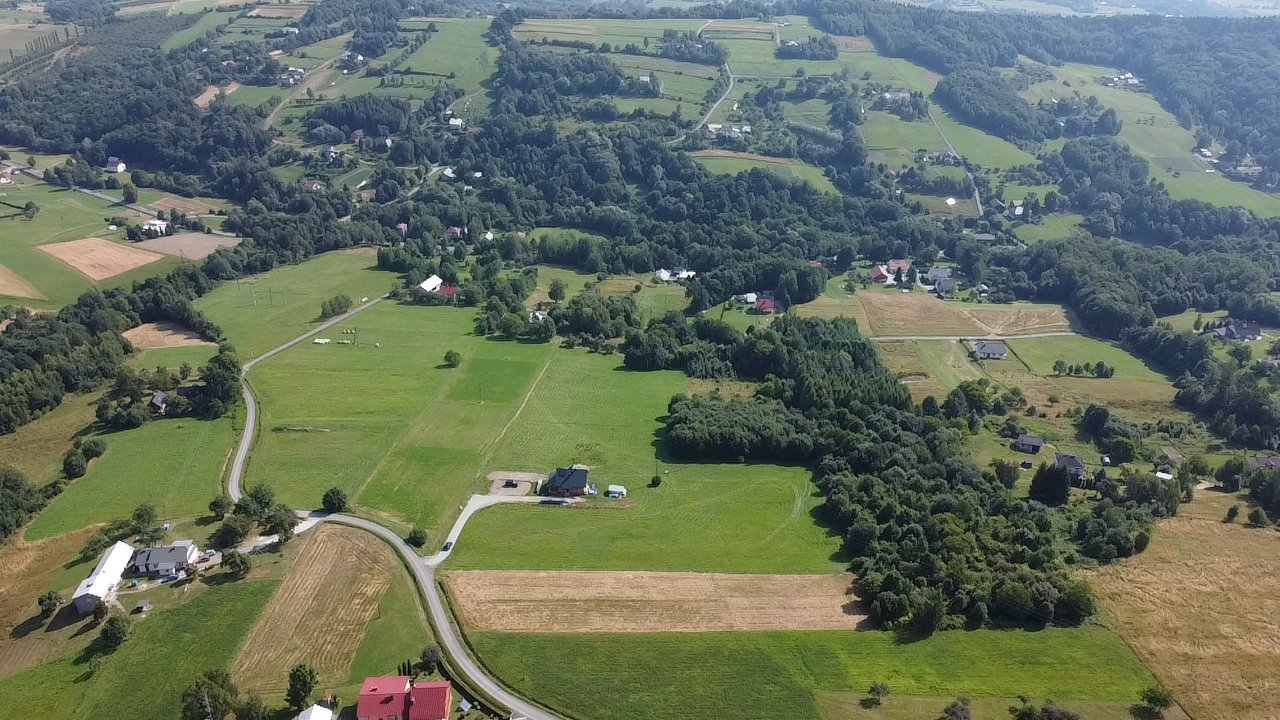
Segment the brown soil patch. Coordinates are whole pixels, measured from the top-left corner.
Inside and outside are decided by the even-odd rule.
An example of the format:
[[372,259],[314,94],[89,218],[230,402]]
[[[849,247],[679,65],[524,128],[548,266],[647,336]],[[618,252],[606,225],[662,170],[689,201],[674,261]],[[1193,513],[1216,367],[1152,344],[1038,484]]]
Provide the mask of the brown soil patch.
[[751,398],[759,385],[756,383],[733,380],[690,378],[685,392],[690,395],[704,397],[716,394],[724,398]]
[[802,316],[854,318],[865,335],[891,337],[960,336],[965,337],[1011,336],[1051,332],[1066,332],[1072,329],[1062,308],[1054,306],[1032,306],[1005,308],[943,301],[919,289],[909,294],[877,290],[861,290],[851,297],[837,298],[822,296],[809,303],[796,306],[796,311]]
[[444,582],[465,625],[479,631],[543,632],[682,632],[856,629],[867,617],[850,592],[851,575],[763,575],[651,572],[495,571],[457,571],[444,574]]
[[169,255],[180,256],[186,259],[201,259],[208,256],[221,247],[233,247],[242,242],[240,238],[194,232],[177,234],[170,236],[163,236],[135,243],[137,247]]
[[171,322],[161,322],[159,323],[147,323],[124,332],[123,336],[128,340],[138,349],[147,349],[211,345],[212,343],[186,328]]
[[220,90],[229,95],[241,86],[238,82],[233,82],[221,88],[214,85],[207,86],[204,91],[193,99],[193,103],[202,110],[207,110],[217,97]]
[[1262,720],[1273,717],[1280,701],[1280,601],[1280,535],[1269,529],[1257,529],[1221,522],[1229,506],[1238,503],[1248,511],[1244,499],[1217,492],[1201,492],[1193,503],[1181,506],[1178,517],[1161,522],[1148,550],[1138,556],[1091,573],[1088,577],[1104,608],[1116,618],[1117,629],[1164,685],[1171,690],[1191,716],[1201,720]]
[[832,36],[839,51],[843,52],[860,53],[872,53],[876,52],[874,44],[870,38],[865,36],[858,36],[854,37],[846,36]]
[[165,194],[150,205],[156,209],[165,210],[176,209],[187,215],[207,214],[210,208],[208,202],[193,198],[185,198],[180,196]]
[[33,299],[45,299],[44,295],[24,279],[4,266],[0,264],[0,295]]
[[382,597],[401,567],[390,549],[374,536],[361,530],[325,524],[317,528],[305,539],[306,545],[287,572],[282,583],[244,643],[231,669],[232,675],[240,685],[267,695],[280,695],[286,688],[289,669],[303,661],[317,670],[321,687],[346,681],[355,654],[369,624],[377,614]]
[[308,5],[270,5],[266,6],[260,6],[251,11],[248,15],[251,17],[272,18],[287,18],[291,19],[300,18],[306,13],[310,6]]
[[1057,306],[1016,306],[1012,308],[997,307],[980,305],[950,305],[955,309],[969,317],[992,334],[1004,336],[1053,332],[1068,332],[1073,330],[1063,309]]
[[[66,622],[77,618],[73,615],[56,615],[51,624],[38,622],[36,599],[55,582],[65,564],[74,558],[92,529],[32,543],[15,538],[0,548],[0,678],[67,652],[72,648],[85,645],[94,638],[89,632],[75,639],[75,626]],[[64,588],[55,588],[69,601],[74,585]],[[85,563],[85,576],[92,567]]]
[[116,243],[97,237],[91,237],[80,240],[38,246],[38,250],[58,259],[95,281],[101,281],[157,261],[163,257],[159,254]]

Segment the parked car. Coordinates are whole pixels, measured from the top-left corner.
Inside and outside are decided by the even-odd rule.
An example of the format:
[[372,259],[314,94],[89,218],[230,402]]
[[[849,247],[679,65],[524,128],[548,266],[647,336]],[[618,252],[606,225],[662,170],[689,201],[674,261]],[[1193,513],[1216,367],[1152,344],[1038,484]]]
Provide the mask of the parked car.
[[452,541],[445,543],[442,548],[442,552],[447,552],[451,550],[454,544]]
[[505,488],[517,488],[518,486],[517,481],[508,479],[508,480],[504,481],[503,486]]

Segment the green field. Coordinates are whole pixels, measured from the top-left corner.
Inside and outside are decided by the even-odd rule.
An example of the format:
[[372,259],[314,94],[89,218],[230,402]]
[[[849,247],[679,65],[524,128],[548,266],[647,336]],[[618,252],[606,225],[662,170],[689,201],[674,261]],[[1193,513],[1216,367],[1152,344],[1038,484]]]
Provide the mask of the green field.
[[227,97],[227,102],[232,105],[256,107],[270,101],[279,101],[287,95],[288,91],[275,85],[266,86],[242,85]]
[[161,519],[190,516],[203,513],[210,499],[218,492],[223,462],[233,442],[238,421],[229,417],[213,421],[204,421],[187,418],[153,421],[140,428],[101,435],[108,445],[107,453],[92,463],[86,475],[70,483],[28,527],[26,537],[32,541],[127,516],[141,503],[153,503]]
[[[474,516],[448,565],[450,569],[632,570],[750,573],[831,573],[848,567],[840,554],[840,538],[830,536],[812,517],[821,502],[806,470],[752,465],[661,465],[664,481],[660,488],[648,488],[646,478],[628,479],[632,466],[599,471],[600,483],[624,483],[630,490],[627,508],[619,510],[602,501],[585,508],[503,507],[488,509]],[[636,465],[652,475],[655,462],[636,459]]]
[[496,69],[498,51],[488,46],[483,38],[491,22],[483,18],[468,19],[454,19],[438,24],[439,31],[404,63],[401,69],[447,79],[453,84],[469,93],[477,92]]
[[984,167],[1005,168],[1036,163],[1035,157],[1009,142],[957,121],[945,109],[935,106],[932,109],[932,115],[957,152],[972,162]]
[[1080,64],[1068,64],[1060,68],[1046,68],[1054,73],[1056,79],[1032,85],[1023,95],[1032,102],[1077,92],[1085,96],[1095,95],[1104,106],[1114,108],[1123,125],[1117,139],[1129,145],[1132,151],[1150,161],[1152,177],[1164,183],[1173,199],[1195,199],[1222,206],[1242,206],[1264,216],[1280,215],[1280,196],[1255,190],[1246,184],[1230,180],[1218,173],[1206,173],[1212,166],[1191,154],[1195,144],[1193,131],[1185,128],[1149,94],[1103,85],[1096,80],[1101,75],[1114,73],[1114,69]]
[[195,306],[222,329],[225,337],[232,342],[243,359],[249,359],[306,331],[319,320],[320,306],[323,301],[339,294],[346,294],[358,303],[362,297],[374,297],[386,293],[396,282],[396,275],[378,270],[372,253],[365,251],[336,251],[322,254],[299,265],[282,267],[270,272],[226,283],[195,302]]
[[832,193],[838,193],[837,189],[821,169],[795,160],[769,157],[747,153],[734,153],[730,154],[725,151],[706,151],[706,154],[694,153],[694,157],[713,173],[722,174],[735,174],[757,168],[761,168],[786,178],[804,180],[819,190]]
[[186,28],[175,33],[166,39],[162,46],[163,50],[171,50],[189,45],[205,37],[206,33],[214,30],[220,26],[235,19],[240,11],[214,11],[206,14],[201,17],[193,24]]
[[895,168],[905,165],[914,165],[915,151],[941,152],[946,149],[945,143],[933,125],[927,121],[906,122],[887,112],[868,110],[864,116],[864,121],[860,128],[865,143],[871,154]]
[[[476,478],[489,444],[496,438],[556,346],[495,341],[469,335],[475,311],[443,307],[429,308],[383,304],[326,333],[334,339],[345,338],[340,329],[360,327],[360,346],[303,344],[271,360],[249,376],[264,406],[261,435],[248,469],[249,482],[268,482],[289,503],[299,507],[317,507],[321,493],[332,485],[342,487],[362,504],[401,521],[433,527],[448,521],[465,496],[488,487]],[[464,366],[454,369],[438,367],[447,348],[463,354]],[[276,431],[285,426],[325,428],[328,432]]]
[[1126,351],[1110,343],[1081,336],[1054,337],[1011,340],[1008,344],[1012,351],[1035,372],[1042,375],[1052,375],[1054,362],[1060,358],[1069,364],[1095,363],[1100,360],[1116,368],[1115,378],[1124,378],[1162,382],[1167,382],[1167,378],[1148,367],[1145,363]]
[[[32,298],[0,295],[0,304],[20,304],[39,309],[57,309],[69,304],[95,283],[69,265],[36,249],[39,245],[80,239],[93,236],[114,240],[122,239],[124,231],[108,231],[106,218],[130,212],[106,201],[86,194],[57,188],[15,175],[14,183],[0,188],[0,202],[6,203],[0,215],[0,236],[6,239],[0,243],[0,264],[35,288],[44,297]],[[102,287],[127,286],[136,280],[164,273],[181,263],[178,258],[166,256],[154,262],[98,283]],[[29,201],[41,208],[34,218],[27,220],[20,209]]]
[[228,666],[253,622],[279,583],[271,580],[247,580],[206,590],[179,607],[157,611],[135,624],[135,633],[117,653],[106,656],[100,668],[89,677],[88,658],[78,652],[0,679],[0,720],[22,720],[35,717],[66,718],[91,716],[108,720],[172,717],[181,710],[181,692],[208,669]]
[[1039,224],[1017,223],[1012,230],[1019,240],[1027,244],[1070,237],[1073,232],[1079,229],[1079,225],[1085,219],[1082,215],[1075,213],[1055,213],[1043,216],[1043,222]]
[[611,634],[474,633],[468,637],[488,667],[511,687],[573,718],[625,718],[637,720],[681,720],[685,718],[740,718],[790,720],[847,717],[883,717],[877,713],[822,716],[815,695],[842,694],[857,702],[873,682],[887,681],[892,691],[885,708],[914,695],[937,699],[928,712],[908,717],[935,718],[945,703],[958,696],[1006,699],[1002,706],[1017,705],[1016,696],[1051,697],[1070,707],[1077,702],[1099,712],[1088,718],[1124,719],[1141,690],[1153,683],[1151,675],[1118,636],[1106,629],[1091,627],[1070,630],[946,632],[905,645],[886,632],[822,632]]

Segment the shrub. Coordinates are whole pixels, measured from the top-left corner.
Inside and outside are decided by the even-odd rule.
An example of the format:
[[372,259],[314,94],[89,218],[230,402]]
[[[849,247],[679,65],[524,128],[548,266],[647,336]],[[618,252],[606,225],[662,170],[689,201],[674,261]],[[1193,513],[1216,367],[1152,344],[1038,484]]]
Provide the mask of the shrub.
[[117,613],[110,616],[103,625],[99,636],[99,640],[104,651],[112,652],[119,648],[132,634],[132,623],[126,616]]
[[339,513],[345,511],[348,506],[348,500],[345,492],[341,488],[334,487],[325,492],[322,498],[322,506],[326,513]]
[[1232,523],[1236,520],[1240,512],[1240,506],[1237,504],[1230,507],[1225,516],[1225,522]]
[[1254,507],[1248,515],[1249,523],[1256,527],[1265,527],[1269,525],[1269,519],[1264,509],[1260,507]]
[[1171,693],[1162,686],[1156,685],[1143,690],[1140,697],[1147,707],[1154,711],[1159,715],[1166,709],[1172,706],[1174,701]]
[[98,438],[91,438],[81,443],[80,450],[86,460],[91,460],[102,456],[105,452],[107,446],[105,442]]
[[460,354],[453,350],[449,350],[444,355],[444,364],[450,368],[456,368],[461,364],[462,358]]
[[81,451],[77,449],[73,449],[68,451],[63,460],[63,472],[70,480],[81,477],[87,472],[87,463],[85,457]]
[[40,596],[38,600],[38,605],[40,609],[40,618],[47,619],[53,616],[62,604],[63,600],[60,594],[55,591],[47,591]]
[[411,530],[405,541],[411,546],[420,548],[426,545],[428,537],[425,529],[416,527]]

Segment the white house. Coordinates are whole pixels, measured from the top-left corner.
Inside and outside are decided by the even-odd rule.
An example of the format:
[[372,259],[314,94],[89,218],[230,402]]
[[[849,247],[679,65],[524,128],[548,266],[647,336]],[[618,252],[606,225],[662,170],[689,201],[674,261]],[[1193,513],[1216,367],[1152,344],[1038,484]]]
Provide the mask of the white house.
[[109,156],[104,166],[104,170],[111,173],[116,173],[116,174],[125,172],[127,168],[125,163],[115,156]]
[[465,127],[465,121],[461,118],[457,117],[453,117],[448,120],[448,124],[451,129],[455,129],[460,130]]
[[696,271],[684,269],[677,269],[675,272],[676,281],[682,281],[691,279],[697,275]]
[[117,541],[104,554],[92,573],[78,585],[72,599],[76,610],[83,615],[93,611],[97,606],[113,597],[124,572],[129,565],[134,554],[134,548],[127,543]]
[[296,720],[332,720],[333,714],[331,710],[320,705],[313,705],[305,710],[296,717]]
[[456,173],[454,167],[447,167],[442,171],[442,175],[447,179],[452,180],[457,178]]
[[744,293],[742,294],[734,295],[732,299],[737,303],[750,305],[754,305],[758,298],[757,293]]
[[418,285],[423,290],[432,293],[437,292],[443,284],[443,279],[438,276],[433,274]]
[[167,232],[169,225],[168,221],[152,218],[154,219],[147,220],[142,226],[142,230],[151,231],[159,233],[163,233]]
[[657,279],[663,282],[669,282],[672,280],[673,276],[672,272],[664,268],[663,268],[656,271],[655,275]]
[[612,484],[607,486],[605,494],[606,498],[623,498],[627,497],[627,489],[625,486]]
[[180,571],[188,565],[194,564],[200,553],[199,549],[192,540],[179,540],[167,546],[150,547],[139,551],[134,559],[133,564],[137,573],[158,576],[166,575]]

